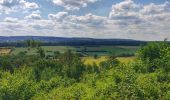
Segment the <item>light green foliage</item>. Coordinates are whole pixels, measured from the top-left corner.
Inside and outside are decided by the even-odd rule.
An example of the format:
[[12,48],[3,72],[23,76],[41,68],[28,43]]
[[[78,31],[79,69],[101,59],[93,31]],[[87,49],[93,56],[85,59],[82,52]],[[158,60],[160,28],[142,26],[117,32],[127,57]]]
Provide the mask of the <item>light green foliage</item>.
[[[79,56],[70,50],[64,53],[54,53],[57,59],[48,59],[43,56],[39,56],[35,55],[29,56],[24,53],[21,53],[17,55],[9,56],[0,56],[0,100],[169,100],[170,96],[170,48],[169,44],[156,42],[147,45],[141,48],[138,53],[138,58],[128,63],[120,63],[113,55],[105,61],[102,61],[101,64],[97,64],[85,65]],[[87,47],[84,51],[88,51]]]

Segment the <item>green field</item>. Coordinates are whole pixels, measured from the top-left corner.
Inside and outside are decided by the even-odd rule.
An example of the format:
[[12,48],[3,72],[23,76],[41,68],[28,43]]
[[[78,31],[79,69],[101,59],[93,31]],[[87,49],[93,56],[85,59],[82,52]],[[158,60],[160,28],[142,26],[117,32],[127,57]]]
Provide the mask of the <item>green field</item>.
[[[45,50],[46,55],[54,55],[55,50],[56,51],[60,51],[58,52],[63,53],[67,51],[68,50],[70,50],[75,53],[79,53],[83,55],[85,56],[83,58],[82,56],[82,61],[87,65],[93,65],[95,62],[98,66],[100,63],[101,62],[106,61],[108,56],[110,55],[114,55],[119,56],[125,54],[135,54],[139,47],[133,46],[42,46],[41,48]],[[37,48],[33,48],[21,47],[18,47],[14,48],[11,54],[15,54],[14,55],[21,53],[19,52],[26,52],[27,55],[36,55],[37,53]],[[132,57],[128,57],[124,56],[126,57],[119,57],[117,58],[120,62],[125,63],[127,63],[133,61],[135,59],[132,55]],[[94,55],[97,55],[97,58],[94,58]]]
[[[58,52],[63,53],[68,50],[73,50],[71,51],[76,52],[86,56],[91,56],[96,55],[100,56],[113,55],[118,55],[129,54],[133,54],[137,51],[138,47],[134,46],[42,46],[42,47],[45,51],[47,55],[51,55],[52,54],[56,51],[60,51]],[[37,50],[36,48],[30,48],[22,47],[20,48],[15,48],[12,52],[11,54],[17,54],[21,52],[27,52],[27,55],[32,55],[36,54]]]
[[[47,54],[48,56],[48,54],[51,55],[49,54],[56,52],[54,51],[59,51],[60,53],[64,53],[66,51],[70,49],[70,50],[75,51],[75,48],[74,47],[62,46],[42,46],[42,47],[45,51]],[[12,52],[13,55],[14,53],[14,55],[19,53],[22,52],[27,52],[27,55],[33,55],[37,53],[37,48],[31,48],[21,47],[17,47],[19,48],[15,48]]]

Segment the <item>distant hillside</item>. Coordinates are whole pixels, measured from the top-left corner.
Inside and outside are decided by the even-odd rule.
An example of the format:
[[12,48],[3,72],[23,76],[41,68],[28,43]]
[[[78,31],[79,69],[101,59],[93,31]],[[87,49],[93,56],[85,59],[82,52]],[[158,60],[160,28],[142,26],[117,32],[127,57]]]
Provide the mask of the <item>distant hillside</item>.
[[134,46],[146,43],[147,42],[134,40],[126,39],[101,39],[85,38],[73,38],[57,37],[50,37],[34,36],[18,36],[6,37],[0,36],[0,46],[7,46],[5,45],[9,46],[18,45],[23,45],[23,42],[27,40],[37,40],[42,42],[42,45],[69,45],[73,46],[84,45],[128,45],[133,46],[134,44]]
[[58,37],[50,37],[36,36],[16,36],[6,37],[0,36],[0,41],[3,42],[15,42],[29,40],[38,40],[44,42],[55,42],[70,41],[76,41],[74,40],[79,41],[135,41],[137,40],[123,39],[101,39],[87,38],[72,38]]
[[20,41],[21,43],[21,41],[30,40],[38,40],[44,42],[57,42],[66,40],[70,40],[73,38],[69,38],[55,37],[48,37],[34,36],[16,36],[6,37],[0,36],[0,41],[3,42],[16,42]]

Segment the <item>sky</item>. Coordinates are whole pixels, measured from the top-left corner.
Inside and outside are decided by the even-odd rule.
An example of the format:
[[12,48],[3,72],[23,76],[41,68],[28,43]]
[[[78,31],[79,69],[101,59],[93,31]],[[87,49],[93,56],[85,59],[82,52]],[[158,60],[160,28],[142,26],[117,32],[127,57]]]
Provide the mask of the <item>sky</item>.
[[119,38],[124,39],[147,40],[164,40],[165,38],[170,39],[170,0],[0,0],[0,36],[44,36],[67,37],[99,38],[106,39],[108,38],[111,39]]

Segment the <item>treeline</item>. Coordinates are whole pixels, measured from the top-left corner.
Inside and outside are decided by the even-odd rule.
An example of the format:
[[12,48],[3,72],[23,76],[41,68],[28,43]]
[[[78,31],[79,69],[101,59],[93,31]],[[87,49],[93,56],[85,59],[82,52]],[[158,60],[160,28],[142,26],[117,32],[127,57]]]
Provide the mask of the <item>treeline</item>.
[[165,42],[154,42],[148,44],[144,46],[138,51],[136,56],[137,58],[135,61],[128,64],[123,64],[118,61],[114,55],[107,58],[107,60],[102,62],[98,65],[95,64],[91,65],[85,65],[84,63],[78,55],[73,53],[69,50],[62,54],[55,52],[55,59],[52,60],[45,57],[44,53],[42,48],[37,49],[37,55],[33,55],[29,56],[22,53],[16,55],[0,56],[0,99],[5,100],[43,100],[66,100],[70,99],[77,100],[85,100],[83,99],[92,100],[128,100],[169,100],[170,96],[170,45]]
[[43,44],[41,43],[43,42],[36,40],[26,40],[26,41],[12,42],[0,42],[0,47],[30,47],[35,48],[33,47],[38,47]]
[[30,41],[30,42],[34,41],[35,42],[39,42],[41,46],[93,46],[104,45],[108,46],[111,45],[120,46],[118,45],[125,46],[137,46],[146,44],[148,42],[140,41],[129,41],[125,40],[127,41],[120,40],[122,41],[116,40],[118,41],[114,40],[116,41],[112,40],[113,41],[109,40],[111,41],[107,40],[89,40],[91,41],[87,40],[71,40],[69,41],[65,40],[67,41],[51,42],[44,41],[34,40],[24,40],[26,41],[6,42],[0,42],[0,47],[8,47],[6,46],[10,47],[8,46],[19,47],[25,47],[27,46],[27,42]]

